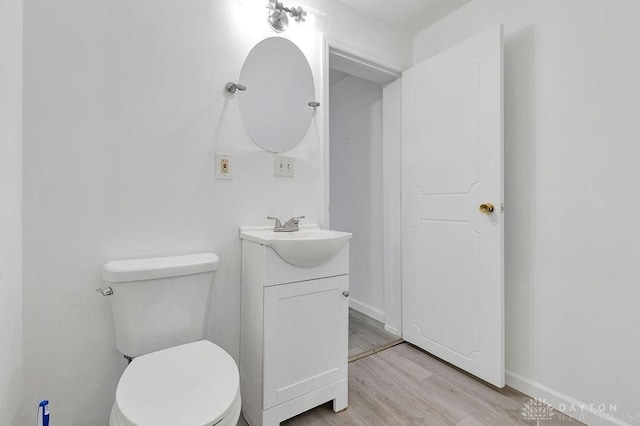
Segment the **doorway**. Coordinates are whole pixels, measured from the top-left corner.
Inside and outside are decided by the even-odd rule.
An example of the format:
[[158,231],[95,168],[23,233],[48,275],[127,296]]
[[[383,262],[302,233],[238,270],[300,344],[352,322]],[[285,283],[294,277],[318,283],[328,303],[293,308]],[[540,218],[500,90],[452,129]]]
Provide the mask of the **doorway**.
[[[353,297],[350,308],[384,324],[384,329],[499,387],[504,386],[504,320],[502,151],[502,26],[497,25],[404,71],[401,83],[398,72],[336,48],[328,41],[325,71],[325,98],[332,107],[324,106],[328,120],[325,158],[327,223],[334,228],[352,231],[354,235],[351,264]],[[382,84],[382,113],[380,109],[380,89],[371,82]],[[384,291],[379,291],[380,276]],[[341,98],[346,105],[336,104]]]
[[[353,233],[354,237],[351,243],[350,267],[349,352],[350,361],[358,359],[402,342],[400,323],[400,282],[393,269],[400,270],[393,264],[400,256],[389,256],[393,243],[387,235],[394,227],[385,225],[393,216],[392,211],[385,207],[393,193],[399,195],[399,187],[391,188],[385,174],[385,161],[399,161],[399,157],[391,158],[387,155],[389,140],[393,134],[390,130],[400,125],[389,123],[399,118],[393,112],[394,96],[399,95],[394,82],[400,74],[368,63],[360,58],[349,57],[343,52],[330,49],[328,73],[329,123],[329,227]],[[399,138],[394,141],[399,149]]]

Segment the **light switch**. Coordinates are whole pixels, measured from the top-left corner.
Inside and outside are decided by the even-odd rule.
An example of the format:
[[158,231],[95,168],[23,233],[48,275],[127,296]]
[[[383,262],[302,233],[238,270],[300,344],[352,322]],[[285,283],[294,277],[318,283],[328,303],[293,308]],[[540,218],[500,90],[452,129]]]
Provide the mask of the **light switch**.
[[274,176],[279,177],[295,177],[295,159],[292,157],[288,157],[279,155],[275,155],[274,160]]

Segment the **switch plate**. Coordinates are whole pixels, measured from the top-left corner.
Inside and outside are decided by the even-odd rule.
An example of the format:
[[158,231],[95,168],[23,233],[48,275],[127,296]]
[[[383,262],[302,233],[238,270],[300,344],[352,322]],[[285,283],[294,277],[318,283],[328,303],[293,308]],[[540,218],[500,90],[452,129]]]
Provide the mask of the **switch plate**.
[[216,179],[232,179],[231,155],[229,154],[216,153],[215,157],[216,159]]
[[279,155],[274,155],[274,176],[279,177],[295,177],[295,159],[292,157],[283,156]]

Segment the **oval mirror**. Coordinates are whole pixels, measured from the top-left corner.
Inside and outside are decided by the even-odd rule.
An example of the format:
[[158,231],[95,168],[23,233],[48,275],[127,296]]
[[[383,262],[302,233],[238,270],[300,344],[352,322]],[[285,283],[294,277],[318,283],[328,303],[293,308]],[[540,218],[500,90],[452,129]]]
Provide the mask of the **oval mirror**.
[[249,53],[242,68],[239,82],[246,87],[246,91],[239,92],[239,104],[242,120],[247,131],[256,144],[267,151],[282,152],[290,150],[300,142],[307,132],[315,109],[309,106],[309,102],[315,101],[314,81],[310,65],[303,53],[293,42],[281,37],[272,37],[259,42]]

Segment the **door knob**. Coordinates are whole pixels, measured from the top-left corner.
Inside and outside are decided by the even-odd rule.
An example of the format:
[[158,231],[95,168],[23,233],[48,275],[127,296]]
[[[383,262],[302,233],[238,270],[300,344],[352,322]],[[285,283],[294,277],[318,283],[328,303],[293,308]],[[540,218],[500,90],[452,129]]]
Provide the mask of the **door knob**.
[[343,296],[345,297],[349,297],[350,294],[349,291],[343,291]]
[[494,206],[492,203],[484,203],[479,206],[479,210],[480,212],[488,215],[494,212],[495,207]]

